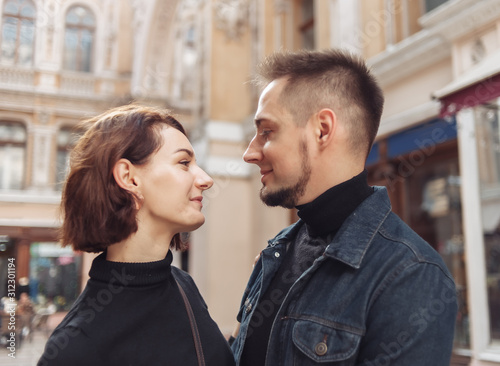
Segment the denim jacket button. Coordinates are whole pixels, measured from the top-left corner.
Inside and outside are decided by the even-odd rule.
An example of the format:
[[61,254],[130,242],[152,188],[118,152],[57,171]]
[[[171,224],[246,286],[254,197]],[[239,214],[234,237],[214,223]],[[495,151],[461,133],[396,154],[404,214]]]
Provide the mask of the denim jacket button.
[[252,309],[252,304],[250,304],[246,307],[245,311],[247,315]]
[[278,258],[280,257],[280,253],[279,252],[275,252],[274,255],[277,259]]
[[315,352],[318,356],[322,356],[326,354],[328,348],[326,344],[327,343],[321,342],[317,344],[316,343],[315,349],[314,347]]

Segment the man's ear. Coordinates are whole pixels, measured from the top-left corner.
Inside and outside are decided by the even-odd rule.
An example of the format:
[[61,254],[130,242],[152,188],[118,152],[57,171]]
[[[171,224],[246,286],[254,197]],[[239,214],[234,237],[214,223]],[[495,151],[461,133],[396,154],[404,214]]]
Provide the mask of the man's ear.
[[135,194],[139,192],[137,184],[137,178],[135,175],[135,168],[133,164],[128,160],[123,158],[117,161],[113,169],[113,174],[114,178],[118,185],[120,187]]
[[331,142],[335,134],[337,127],[337,119],[335,114],[332,110],[328,108],[324,108],[317,113],[316,118],[316,135],[318,143],[322,146],[325,147]]

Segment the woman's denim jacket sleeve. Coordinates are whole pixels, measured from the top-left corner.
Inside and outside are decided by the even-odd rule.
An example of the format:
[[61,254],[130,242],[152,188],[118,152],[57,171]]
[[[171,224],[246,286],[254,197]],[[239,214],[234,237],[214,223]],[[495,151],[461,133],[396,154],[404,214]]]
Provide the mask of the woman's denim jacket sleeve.
[[[337,234],[329,243],[324,253],[302,275],[293,285],[283,301],[273,324],[267,351],[266,365],[355,365],[378,366],[384,365],[449,366],[457,307],[454,282],[439,254],[435,251],[392,212],[385,188],[376,187],[375,192],[362,203],[345,222]],[[276,236],[263,251],[248,282],[237,318],[241,323],[240,332],[232,346],[238,365],[251,321],[254,328],[265,314],[255,314],[256,305],[282,261],[286,247],[303,223],[299,221]],[[279,306],[278,300],[269,306]]]

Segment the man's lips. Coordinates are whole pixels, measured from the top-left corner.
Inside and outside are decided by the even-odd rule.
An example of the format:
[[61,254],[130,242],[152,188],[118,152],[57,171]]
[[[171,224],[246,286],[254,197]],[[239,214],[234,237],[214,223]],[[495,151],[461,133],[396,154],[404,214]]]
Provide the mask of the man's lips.
[[272,169],[268,170],[262,170],[262,168],[260,172],[261,174],[261,182],[263,182],[264,178],[270,173],[272,172]]

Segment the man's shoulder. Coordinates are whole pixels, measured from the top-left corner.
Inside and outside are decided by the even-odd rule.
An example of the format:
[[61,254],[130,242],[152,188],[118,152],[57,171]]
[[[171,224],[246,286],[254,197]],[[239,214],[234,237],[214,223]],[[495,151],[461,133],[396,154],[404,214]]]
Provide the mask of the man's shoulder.
[[398,216],[395,213],[391,212],[380,228],[378,232],[379,235],[378,240],[383,242],[396,252],[406,252],[409,257],[418,262],[427,263],[433,263],[440,266],[445,267],[443,260],[439,253],[426,241]]

